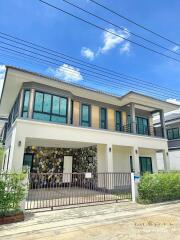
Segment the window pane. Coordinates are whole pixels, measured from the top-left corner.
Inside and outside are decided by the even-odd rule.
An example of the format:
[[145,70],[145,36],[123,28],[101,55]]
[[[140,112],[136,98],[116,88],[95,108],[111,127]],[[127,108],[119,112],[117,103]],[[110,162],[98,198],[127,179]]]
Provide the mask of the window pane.
[[82,105],[82,121],[87,121],[88,123],[89,119],[89,106],[85,105]]
[[28,112],[23,112],[22,116],[25,118],[29,117],[28,116]]
[[29,103],[29,97],[30,93],[29,90],[26,90],[24,94],[24,100],[23,107],[23,111],[28,111]]
[[35,108],[34,106],[35,111],[42,111],[43,97],[43,93],[36,92],[35,99]]
[[172,129],[168,129],[167,132],[168,138],[169,140],[173,139],[173,133]]
[[50,121],[50,115],[41,113],[34,113],[33,116],[33,118],[39,120]]
[[101,128],[106,129],[106,109],[105,108],[101,108],[101,115],[100,117],[101,121],[101,125],[100,123]]
[[43,111],[44,112],[50,113],[51,109],[51,95],[47,94],[44,94],[44,98]]
[[179,129],[178,128],[174,128],[173,131],[173,138],[175,139],[179,138]]
[[61,117],[52,115],[51,118],[52,123],[53,122],[62,123],[66,123],[66,119],[67,121],[66,117]]
[[67,99],[65,98],[61,98],[60,101],[60,115],[66,115],[67,111]]
[[59,111],[59,109],[60,105],[59,107],[59,102],[60,98],[56,96],[53,96],[53,100],[52,113],[57,114],[59,114],[60,109]]
[[116,130],[119,131],[121,130],[121,112],[117,111],[116,112]]

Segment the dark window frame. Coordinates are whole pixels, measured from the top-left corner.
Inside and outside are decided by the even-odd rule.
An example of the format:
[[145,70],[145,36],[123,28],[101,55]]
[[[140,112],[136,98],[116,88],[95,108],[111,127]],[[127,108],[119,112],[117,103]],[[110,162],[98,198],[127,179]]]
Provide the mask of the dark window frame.
[[[168,140],[170,140],[179,139],[180,137],[180,132],[178,127],[174,127],[174,128],[167,129],[167,136]],[[178,130],[178,136],[176,137],[174,136],[175,134],[174,135],[174,130]],[[172,131],[172,138],[169,138],[169,132]]]
[[[30,96],[30,89],[24,89],[23,97],[22,108],[21,113],[21,117],[22,117],[26,118],[22,115],[25,113],[27,113],[27,119],[28,117],[29,110]],[[25,96],[26,92],[29,92],[29,96],[28,105],[28,110],[26,111],[24,111],[24,106]]]
[[[116,131],[121,131],[122,129],[122,112],[117,110],[115,112],[115,127]],[[121,115],[120,116],[120,121],[121,122],[117,123],[117,114]]]
[[[101,129],[107,129],[107,108],[103,107],[100,107],[100,126]],[[102,110],[105,110],[105,120],[102,120],[102,114],[101,116],[102,111],[101,113]],[[104,127],[102,127],[102,123],[104,123]]]
[[[37,90],[36,90],[34,95],[33,114],[32,118],[35,119],[37,118],[34,118],[34,113],[37,113],[47,115],[50,117],[49,120],[49,122],[59,123],[62,124],[61,122],[52,121],[52,117],[54,116],[56,117],[65,118],[66,120],[64,124],[67,124],[68,118],[68,99],[67,97],[54,94],[52,94],[50,93]],[[66,99],[66,114],[64,115],[60,114],[60,104],[59,107],[59,114],[56,114],[52,112],[53,104],[53,96],[58,97],[60,102],[60,100],[61,98]],[[43,94],[42,111],[39,111],[35,110],[35,103],[36,93],[40,93]],[[46,94],[51,96],[51,103],[50,112],[43,111],[44,105],[44,95]],[[42,119],[40,119],[43,121],[46,121]]]
[[[81,106],[81,126],[86,127],[91,127],[91,105],[90,104],[82,103]],[[83,119],[83,106],[87,106],[88,108],[88,121],[84,120]],[[83,126],[83,122],[87,124],[88,124],[88,126],[84,125]]]

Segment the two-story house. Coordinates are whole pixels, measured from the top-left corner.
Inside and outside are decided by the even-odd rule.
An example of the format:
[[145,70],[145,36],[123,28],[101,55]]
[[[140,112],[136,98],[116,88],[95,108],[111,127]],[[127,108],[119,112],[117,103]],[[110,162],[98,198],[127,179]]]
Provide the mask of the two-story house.
[[[177,109],[176,105],[137,93],[131,92],[121,97],[115,96],[77,85],[51,78],[31,72],[13,67],[7,67],[0,103],[0,116],[9,120],[5,125],[2,134],[6,150],[2,168],[5,170],[21,170],[24,165],[28,165],[32,172],[64,172],[68,173],[75,172],[127,172],[134,171],[138,174],[148,171],[153,172],[157,172],[157,165],[156,152],[160,150],[163,154],[163,158],[165,169],[169,169],[168,147],[167,143],[164,119],[164,113]],[[152,118],[155,113],[159,113],[161,121],[158,130],[154,128]]]

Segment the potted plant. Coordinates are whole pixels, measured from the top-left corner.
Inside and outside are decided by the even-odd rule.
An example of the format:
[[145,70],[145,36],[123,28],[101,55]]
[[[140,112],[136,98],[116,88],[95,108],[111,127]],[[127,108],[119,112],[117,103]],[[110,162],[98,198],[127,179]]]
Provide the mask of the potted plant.
[[25,198],[27,186],[27,184],[25,184],[25,180],[27,175],[26,173],[11,173],[3,172],[5,173],[0,173],[0,224],[4,224],[22,221],[24,220],[24,214],[21,205],[22,202]]

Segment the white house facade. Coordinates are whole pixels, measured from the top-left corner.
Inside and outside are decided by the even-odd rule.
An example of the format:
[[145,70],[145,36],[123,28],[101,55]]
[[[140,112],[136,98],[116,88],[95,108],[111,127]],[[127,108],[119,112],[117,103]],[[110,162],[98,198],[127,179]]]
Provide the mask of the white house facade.
[[[163,157],[163,164],[165,171],[170,167],[164,117],[164,113],[177,109],[176,105],[133,92],[131,92],[121,97],[110,95],[44,76],[13,67],[7,67],[5,79],[0,104],[0,117],[8,119],[1,134],[5,145],[5,154],[2,169],[6,171],[18,171],[22,169],[24,165],[28,165],[33,173],[57,172],[62,173],[85,172],[97,173],[128,172],[134,171],[137,174],[142,174],[147,171],[154,172],[158,172],[156,152],[161,152]],[[160,126],[154,128],[152,118],[155,113],[159,113],[161,121]]]

